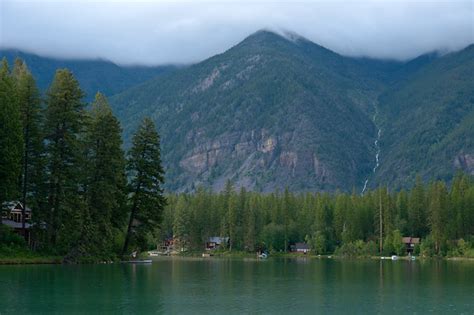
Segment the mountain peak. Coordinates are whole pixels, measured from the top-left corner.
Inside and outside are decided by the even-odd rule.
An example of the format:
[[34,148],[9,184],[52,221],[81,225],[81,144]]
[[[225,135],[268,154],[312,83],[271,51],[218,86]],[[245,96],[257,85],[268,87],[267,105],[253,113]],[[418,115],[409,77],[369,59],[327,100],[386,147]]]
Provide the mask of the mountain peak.
[[242,43],[249,42],[258,42],[269,41],[282,40],[286,40],[286,38],[280,34],[272,30],[268,29],[261,29],[257,31],[246,37],[242,42]]

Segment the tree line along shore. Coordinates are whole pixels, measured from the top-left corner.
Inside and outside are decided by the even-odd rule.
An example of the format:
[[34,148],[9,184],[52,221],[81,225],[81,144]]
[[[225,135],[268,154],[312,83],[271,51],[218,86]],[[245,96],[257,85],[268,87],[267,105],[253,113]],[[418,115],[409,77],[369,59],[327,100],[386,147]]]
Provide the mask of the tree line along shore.
[[[128,257],[129,252],[147,249],[150,236],[158,226],[166,200],[163,194],[164,171],[161,164],[160,139],[153,122],[148,118],[143,119],[133,138],[132,146],[126,154],[123,150],[120,123],[113,114],[105,96],[98,92],[92,104],[83,103],[84,94],[72,73],[66,69],[58,69],[51,84],[44,97],[41,96],[34,79],[24,62],[18,58],[10,71],[7,61],[3,59],[0,72],[0,203],[2,210],[0,229],[0,257],[4,257],[6,261],[41,261],[43,256],[69,263],[107,261]],[[11,213],[18,208],[22,211]]]
[[288,190],[267,194],[249,192],[242,188],[237,192],[229,181],[222,193],[215,193],[200,187],[194,194],[176,194],[168,195],[160,231],[161,239],[173,238],[178,251],[184,250],[195,251],[203,250],[208,237],[217,235],[230,238],[219,250],[224,252],[241,251],[252,252],[264,250],[275,253],[289,252],[294,244],[303,243],[308,245],[310,255],[333,255],[351,257],[407,255],[407,238],[417,240],[409,251],[411,255],[430,257],[474,257],[474,184],[470,176],[460,173],[454,177],[449,187],[443,181],[433,181],[425,185],[419,177],[411,189],[391,192],[384,186],[361,195],[356,193],[293,193]]
[[[0,69],[0,179],[0,203],[3,208],[0,229],[0,260],[7,262],[92,262],[125,260],[131,252],[143,252],[155,248],[164,241],[172,239],[176,249],[182,254],[203,251],[209,237],[221,237],[229,240],[217,251],[223,253],[287,252],[297,243],[305,243],[310,250],[308,255],[333,255],[351,257],[406,254],[405,237],[420,239],[410,254],[428,257],[474,257],[474,183],[470,175],[458,173],[449,184],[442,181],[423,182],[419,177],[412,189],[395,191],[382,187],[361,194],[340,192],[328,193],[294,193],[287,190],[266,194],[237,189],[228,181],[224,190],[218,194],[200,186],[192,193],[170,193],[165,196],[163,191],[164,173],[161,161],[160,138],[151,119],[145,118],[134,135],[131,149],[124,153],[120,124],[112,112],[105,96],[98,93],[91,105],[82,101],[84,94],[72,73],[66,69],[59,69],[43,98],[25,63],[17,59],[11,70],[5,59]],[[22,206],[20,219],[8,217],[8,206],[17,200]],[[5,223],[16,219],[15,229]],[[27,211],[32,213],[27,222]]]

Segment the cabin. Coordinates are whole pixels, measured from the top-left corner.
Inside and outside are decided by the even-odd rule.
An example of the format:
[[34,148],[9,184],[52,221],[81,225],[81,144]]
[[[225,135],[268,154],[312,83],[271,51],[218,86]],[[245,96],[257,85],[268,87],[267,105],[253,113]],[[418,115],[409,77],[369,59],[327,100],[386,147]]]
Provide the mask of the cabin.
[[406,253],[411,256],[414,252],[415,246],[420,243],[420,238],[410,237],[403,237],[402,239],[402,243],[405,244],[406,249]]
[[310,251],[310,246],[306,243],[298,242],[290,246],[290,251],[293,252],[306,254],[307,253]]
[[[2,208],[2,223],[12,228],[14,232],[20,235],[23,235],[22,227],[23,215],[23,204],[18,201],[11,201],[3,203]],[[30,232],[31,226],[30,222],[31,218],[31,214],[32,212],[30,208],[26,207],[25,210],[25,228],[26,238],[29,244],[30,242]]]
[[228,247],[230,239],[229,237],[209,237],[208,241],[206,243],[206,250],[216,250],[222,247]]
[[[23,205],[21,202],[17,201],[12,201],[8,202],[5,202],[2,207],[2,220],[5,221],[22,222],[23,214]],[[25,216],[27,222],[31,219],[31,209],[27,207],[26,207],[25,212]]]
[[161,252],[165,253],[169,253],[173,251],[174,250],[175,240],[173,237],[169,237],[164,240],[163,241],[161,245]]

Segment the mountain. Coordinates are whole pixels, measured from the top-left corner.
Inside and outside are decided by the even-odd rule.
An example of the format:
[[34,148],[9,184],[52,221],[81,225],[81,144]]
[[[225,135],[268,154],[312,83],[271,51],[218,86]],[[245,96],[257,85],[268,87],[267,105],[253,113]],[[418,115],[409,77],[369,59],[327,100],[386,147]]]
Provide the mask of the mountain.
[[39,87],[44,91],[50,83],[56,69],[66,67],[73,71],[90,100],[98,90],[110,96],[110,101],[124,128],[123,136],[127,148],[138,124],[144,116],[150,116],[156,123],[162,137],[162,151],[166,172],[166,188],[171,191],[194,191],[200,184],[220,191],[228,179],[248,189],[266,192],[288,188],[294,191],[359,191],[382,184],[394,189],[411,186],[418,174],[425,180],[437,178],[448,181],[458,169],[474,175],[474,45],[450,54],[429,53],[405,62],[344,57],[293,33],[280,35],[267,31],[258,31],[224,53],[187,67],[166,66],[156,67],[122,67],[104,60],[63,60],[47,58],[12,50],[0,50],[0,56],[6,56],[11,63],[16,56],[25,60],[37,79]]
[[110,99],[115,111],[123,124],[126,142],[130,142],[130,137],[142,117],[149,115],[156,121],[162,137],[163,156],[167,171],[168,189],[181,191],[194,190],[198,184],[220,190],[227,179],[231,179],[236,185],[259,191],[271,191],[288,187],[293,190],[303,191],[310,190],[360,189],[373,166],[374,149],[373,144],[377,131],[371,119],[375,100],[391,73],[401,66],[394,62],[346,58],[300,37],[287,38],[268,31],[259,31],[226,52],[184,69],[153,79],[126,91]]
[[376,173],[376,182],[390,185],[395,188],[402,187],[411,182],[419,175],[425,179],[436,178],[449,180],[457,169],[474,175],[474,44],[462,50],[437,58],[420,68],[405,80],[400,81],[381,95],[378,102],[381,115],[381,164]]
[[59,59],[44,57],[16,50],[8,49],[0,50],[0,59],[6,57],[11,66],[16,58],[20,58],[24,60],[33,74],[41,91],[45,91],[52,81],[56,70],[60,68],[67,68],[71,70],[80,83],[82,88],[86,94],[86,100],[92,100],[98,90],[107,95],[113,95],[123,91],[135,85],[148,80],[154,77],[174,70],[176,66],[158,66],[154,67],[134,66],[120,66],[108,61],[102,60],[85,60]]

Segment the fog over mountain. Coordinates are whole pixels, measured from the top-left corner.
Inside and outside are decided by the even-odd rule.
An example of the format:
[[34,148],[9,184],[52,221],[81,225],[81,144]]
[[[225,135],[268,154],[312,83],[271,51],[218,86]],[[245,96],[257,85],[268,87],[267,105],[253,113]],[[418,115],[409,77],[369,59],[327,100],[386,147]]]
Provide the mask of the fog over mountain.
[[252,2],[248,1],[179,1],[175,2],[151,1],[136,2],[83,0],[79,1],[32,1],[2,0],[0,9],[0,48],[15,48],[45,56],[64,58],[102,58],[121,64],[139,64],[154,65],[168,63],[194,63],[226,50],[257,30],[264,28],[282,33],[286,30],[291,30],[342,55],[406,60],[424,53],[437,50],[443,52],[459,50],[474,42],[473,1],[336,1],[307,1],[274,3],[267,1]]

